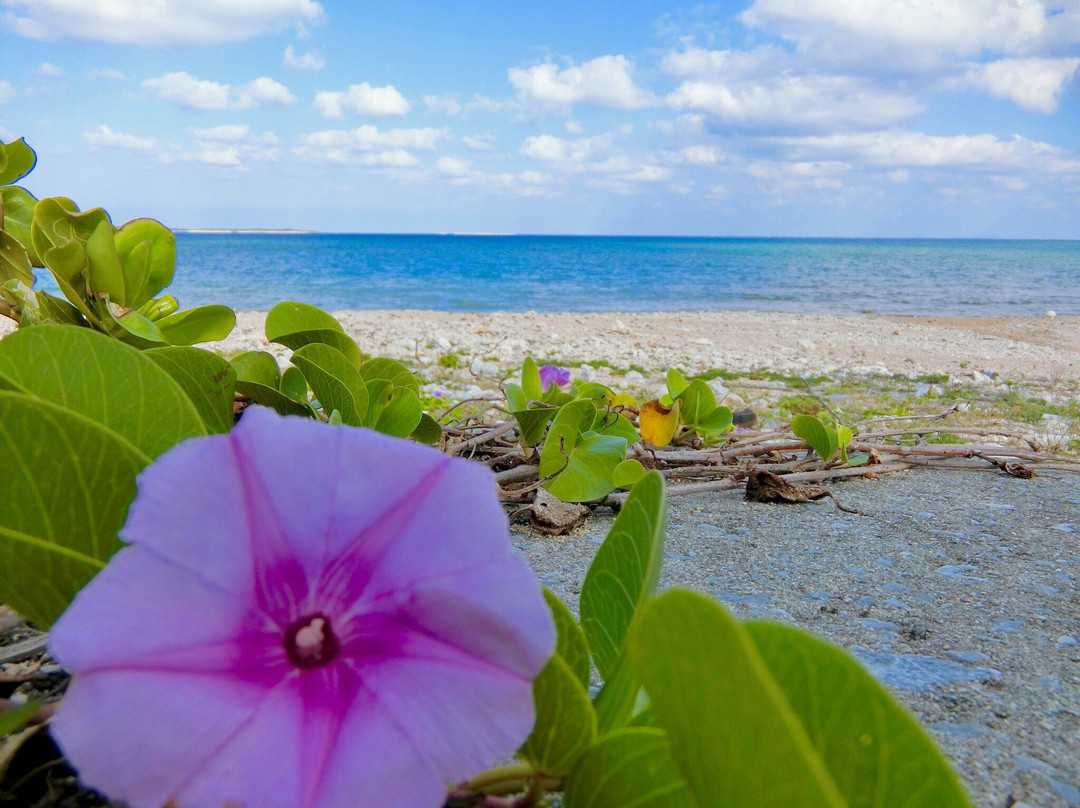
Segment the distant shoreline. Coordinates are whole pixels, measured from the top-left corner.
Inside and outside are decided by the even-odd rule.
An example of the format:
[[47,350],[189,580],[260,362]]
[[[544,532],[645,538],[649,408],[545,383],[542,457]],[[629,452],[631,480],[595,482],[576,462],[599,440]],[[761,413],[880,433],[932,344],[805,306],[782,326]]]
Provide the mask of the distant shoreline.
[[317,234],[317,231],[291,229],[261,229],[257,228],[247,229],[223,229],[201,228],[193,228],[187,229],[179,228],[173,230],[174,233],[191,234],[234,235],[240,234],[245,235],[312,235]]

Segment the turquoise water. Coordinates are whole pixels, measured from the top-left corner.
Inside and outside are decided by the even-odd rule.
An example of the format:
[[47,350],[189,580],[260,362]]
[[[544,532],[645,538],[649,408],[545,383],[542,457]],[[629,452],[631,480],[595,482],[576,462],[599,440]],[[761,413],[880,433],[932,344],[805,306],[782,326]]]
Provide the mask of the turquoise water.
[[1042,315],[1050,308],[1061,314],[1080,314],[1080,241],[899,240],[385,235],[179,234],[178,267],[172,290],[184,307],[218,301],[239,309],[266,309],[282,299],[302,300],[329,310],[410,308],[467,311],[527,311],[762,310],[813,313],[867,312],[915,315]]

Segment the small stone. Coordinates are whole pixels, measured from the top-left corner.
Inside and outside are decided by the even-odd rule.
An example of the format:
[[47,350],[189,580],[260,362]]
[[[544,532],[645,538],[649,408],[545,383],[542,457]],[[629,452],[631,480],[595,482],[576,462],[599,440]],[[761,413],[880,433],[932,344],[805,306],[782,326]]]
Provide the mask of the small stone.
[[989,661],[989,657],[984,653],[976,651],[949,651],[945,654],[952,660],[966,664],[977,664]]
[[1080,642],[1075,636],[1066,635],[1058,638],[1057,642],[1060,647],[1076,647]]
[[713,341],[706,338],[694,339],[692,343],[705,346],[712,346],[714,345]]
[[803,338],[797,341],[797,346],[805,350],[813,350],[816,348],[816,344],[812,340]]
[[579,368],[578,379],[584,382],[589,383],[595,382],[597,378],[597,370],[592,365],[584,364]]
[[644,384],[645,380],[644,376],[639,372],[635,370],[628,371],[624,377],[627,384],[638,386]]
[[616,319],[613,325],[613,330],[618,333],[623,334],[629,333],[630,331],[629,327],[624,323],[620,320]]
[[551,535],[564,535],[583,524],[591,510],[586,506],[575,503],[566,503],[553,496],[544,489],[539,488],[531,508],[530,523],[534,530]]
[[1056,316],[1056,311],[1052,310],[1047,310],[1046,313],[1046,317],[1051,318],[1057,317]]
[[732,422],[735,428],[748,429],[755,429],[759,424],[759,420],[757,415],[751,408],[745,408],[733,413],[732,418]]
[[988,385],[993,383],[993,379],[987,374],[977,370],[971,372],[970,377],[975,384],[982,385]]
[[437,336],[434,340],[435,346],[442,350],[449,350],[452,348],[452,344],[449,339],[444,336]]

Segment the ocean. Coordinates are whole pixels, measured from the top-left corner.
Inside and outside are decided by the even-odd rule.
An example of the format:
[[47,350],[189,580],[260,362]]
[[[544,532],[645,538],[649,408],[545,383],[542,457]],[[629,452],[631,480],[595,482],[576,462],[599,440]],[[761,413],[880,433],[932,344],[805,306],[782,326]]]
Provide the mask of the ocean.
[[305,301],[327,310],[412,308],[463,311],[576,311],[751,310],[830,314],[863,313],[950,316],[1042,316],[1050,309],[1062,314],[1080,315],[1080,241],[831,239],[308,234],[221,234],[177,233],[177,274],[171,289],[183,307],[220,302],[239,310],[265,310],[281,300]]

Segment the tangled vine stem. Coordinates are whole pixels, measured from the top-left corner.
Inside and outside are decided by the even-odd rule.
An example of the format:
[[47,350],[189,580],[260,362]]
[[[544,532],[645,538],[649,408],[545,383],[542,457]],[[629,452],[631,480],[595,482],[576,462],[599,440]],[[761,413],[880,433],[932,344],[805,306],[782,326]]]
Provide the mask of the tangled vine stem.
[[533,808],[540,805],[540,801],[546,793],[561,791],[563,786],[562,780],[536,771],[529,763],[517,762],[488,770],[452,788],[444,808]]

